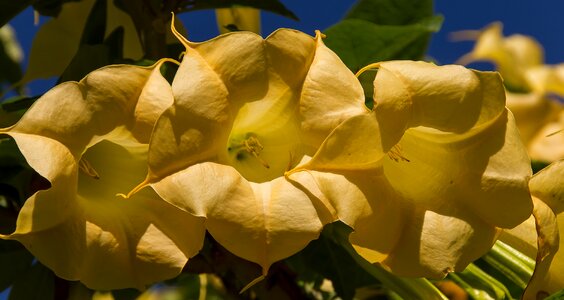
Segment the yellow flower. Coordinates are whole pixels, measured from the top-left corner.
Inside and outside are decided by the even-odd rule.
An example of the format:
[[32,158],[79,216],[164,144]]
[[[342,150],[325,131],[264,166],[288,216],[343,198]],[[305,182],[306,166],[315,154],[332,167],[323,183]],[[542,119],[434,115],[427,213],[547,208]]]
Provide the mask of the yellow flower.
[[553,163],[533,176],[530,182],[530,188],[534,203],[534,209],[532,215],[524,222],[515,228],[503,232],[500,239],[536,261],[535,270],[523,297],[525,299],[536,299],[538,294],[552,294],[564,288],[564,277],[562,273],[564,266],[564,239],[560,238],[560,233],[564,232],[564,179],[564,161],[561,160]]
[[[476,61],[490,61],[494,63],[508,85],[514,87],[528,89],[529,85],[524,73],[529,69],[543,64],[544,58],[544,52],[541,46],[537,41],[530,37],[518,34],[515,34],[508,37],[503,36],[501,23],[497,22],[488,26],[476,35],[476,43],[473,50],[460,59],[460,64],[467,64]],[[465,31],[460,34],[465,36]]]
[[525,76],[529,85],[533,91],[543,94],[548,94],[552,93],[564,98],[564,63],[556,65],[542,65],[536,66],[529,68],[525,71]]
[[507,100],[507,106],[513,113],[523,141],[527,148],[528,153],[532,160],[536,161],[551,162],[564,158],[564,134],[561,132],[564,127],[564,106],[556,100],[542,94],[538,93],[519,94],[506,92]]
[[[502,81],[497,73],[475,71],[452,65],[439,67],[425,62],[394,61],[379,63],[366,68],[377,68],[378,72],[374,81],[375,108],[372,112],[352,117],[337,127],[322,144],[319,150],[310,161],[288,173],[290,178],[306,172],[315,178],[320,192],[342,220],[354,229],[350,239],[359,253],[371,262],[380,262],[399,275],[441,277],[452,271],[461,271],[469,263],[485,253],[496,239],[500,228],[512,228],[530,216],[532,205],[527,185],[531,173],[529,160],[520,139],[511,113],[506,109]],[[343,176],[353,185],[333,181],[331,177]]]
[[[94,71],[79,82],[66,82],[50,90],[35,103],[17,124],[0,132],[12,136],[30,166],[51,183],[49,188],[37,192],[26,201],[19,214],[15,232],[0,238],[18,240],[43,263],[59,276],[68,280],[79,280],[91,288],[104,290],[130,287],[143,288],[148,284],[176,276],[181,270],[189,257],[195,255],[202,245],[204,231],[203,220],[184,213],[160,199],[152,190],[146,189],[127,201],[115,194],[129,190],[142,178],[147,168],[148,141],[153,126],[159,114],[173,102],[170,86],[160,73],[161,62],[151,67],[112,65]],[[180,240],[176,227],[191,228]]]
[[260,14],[260,10],[256,8],[243,6],[234,6],[232,7],[215,9],[217,25],[220,33],[226,33],[230,32],[229,26],[235,26],[237,30],[245,30],[254,32],[260,35],[261,21]]
[[[283,174],[314,152],[328,134],[340,123],[351,116],[365,113],[363,91],[359,82],[334,53],[323,44],[319,32],[316,38],[294,30],[280,29],[265,39],[251,32],[232,32],[202,43],[192,43],[178,34],[178,38],[187,48],[172,84],[175,103],[162,114],[155,126],[149,148],[149,171],[146,179],[133,193],[150,184],[163,199],[197,216],[205,217],[206,228],[216,240],[233,253],[261,265],[265,274],[272,263],[296,253],[319,235],[323,225],[336,220],[316,197],[293,181],[287,181]],[[312,185],[312,178],[305,177],[303,185]],[[185,232],[190,228],[178,227],[178,231]]]
[[[477,35],[476,43],[472,52],[463,57],[460,61],[464,64],[479,60],[485,60],[493,62],[503,77],[509,90],[525,91],[529,94],[518,94],[507,92],[507,106],[514,113],[520,131],[532,159],[549,162],[564,158],[564,135],[550,135],[553,133],[563,129],[564,121],[563,105],[559,101],[550,98],[553,94],[564,98],[564,64],[556,65],[545,65],[542,46],[531,37],[517,34],[506,37],[502,35],[502,23],[494,23],[486,28]],[[462,35],[468,35],[463,32]]]

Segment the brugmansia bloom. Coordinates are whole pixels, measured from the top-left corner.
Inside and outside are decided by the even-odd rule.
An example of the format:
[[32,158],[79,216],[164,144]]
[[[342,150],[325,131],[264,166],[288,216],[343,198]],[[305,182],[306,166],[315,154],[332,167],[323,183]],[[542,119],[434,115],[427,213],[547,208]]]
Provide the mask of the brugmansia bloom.
[[555,99],[540,93],[534,93],[520,94],[507,92],[507,107],[513,112],[523,141],[527,147],[528,154],[534,161],[552,162],[564,158],[564,135],[562,131],[564,128],[564,106]]
[[[508,89],[507,96],[507,106],[514,114],[524,142],[532,159],[551,162],[564,157],[564,135],[554,133],[564,128],[564,112],[562,103],[552,97],[556,95],[564,98],[564,64],[556,65],[545,65],[542,46],[531,37],[517,34],[506,37],[502,35],[502,24],[494,23],[480,32],[474,32],[476,43],[472,52],[463,57],[460,62],[465,64],[475,61],[492,61],[503,77]],[[526,92],[526,94],[518,94],[510,91]],[[461,32],[461,36],[468,35],[468,32]]]
[[[50,188],[36,192],[26,201],[19,214],[15,232],[0,238],[18,240],[44,264],[62,278],[81,281],[93,289],[111,289],[131,287],[143,288],[148,284],[176,276],[189,258],[198,252],[203,242],[204,229],[202,220],[185,213],[163,201],[149,188],[126,200],[116,194],[130,190],[142,178],[147,168],[146,163],[149,137],[157,117],[173,101],[168,82],[160,75],[161,62],[151,67],[116,65],[108,66],[92,72],[79,82],[66,82],[50,90],[35,103],[17,124],[0,132],[12,136],[30,166],[50,182]],[[191,228],[179,239],[177,227]]]
[[527,70],[538,66],[542,64],[544,60],[544,51],[538,42],[532,38],[524,35],[516,34],[506,37],[503,36],[502,27],[501,23],[497,22],[488,26],[481,31],[464,31],[456,34],[463,38],[475,39],[476,43],[473,50],[460,59],[458,63],[467,64],[476,61],[490,61],[494,63],[499,71],[502,75],[506,83],[513,87],[522,88],[529,88],[525,74]]
[[557,161],[534,175],[530,182],[530,188],[533,199],[534,207],[533,214],[524,222],[518,226],[503,233],[499,239],[516,248],[536,261],[535,270],[523,297],[525,299],[538,299],[538,296],[552,294],[564,288],[564,277],[562,273],[564,266],[563,240],[559,233],[564,232],[564,180],[564,161]]
[[[318,236],[324,225],[335,220],[321,201],[298,184],[284,179],[284,173],[313,153],[323,140],[337,125],[350,116],[365,113],[363,91],[358,81],[334,53],[323,45],[320,34],[315,38],[294,30],[280,29],[265,39],[251,32],[232,32],[202,43],[193,43],[177,35],[187,49],[172,84],[174,104],[162,114],[155,126],[149,148],[149,170],[147,178],[133,193],[149,184],[167,201],[192,214],[206,218],[206,228],[216,240],[233,253],[261,265],[265,274],[272,263],[296,253]],[[177,229],[184,233],[192,228],[184,227]],[[306,178],[306,184],[313,185],[312,178]]]
[[[544,51],[541,45],[530,36],[516,34],[506,37],[503,36],[501,23],[493,23],[480,32],[476,34],[476,43],[472,52],[460,59],[460,63],[467,64],[474,61],[490,61],[494,63],[504,79],[506,84],[511,88],[523,91],[530,91],[544,94],[553,93],[564,97],[564,64],[554,65],[548,65],[544,64]],[[463,31],[460,35],[469,35]]]
[[[374,111],[347,119],[333,131],[310,161],[290,172],[308,171],[316,178],[318,187],[341,219],[355,229],[350,239],[359,253],[371,262],[380,262],[399,275],[440,277],[451,271],[462,269],[489,249],[499,233],[499,228],[512,228],[529,216],[532,208],[527,183],[531,172],[527,155],[521,143],[511,113],[505,108],[504,93],[501,78],[495,73],[469,70],[459,66],[438,66],[422,62],[395,61],[381,63],[366,67],[378,69],[374,84]],[[329,179],[340,174],[355,186],[338,185]]]
[[500,77],[493,73],[483,73],[453,66],[440,67],[420,62],[393,62],[381,64],[375,83],[376,109],[366,109],[360,84],[333,52],[324,46],[319,33],[315,39],[300,32],[282,29],[264,39],[249,32],[235,32],[201,43],[193,43],[178,35],[187,50],[172,85],[175,102],[157,121],[149,147],[149,171],[146,179],[130,195],[149,185],[165,200],[192,214],[206,218],[206,228],[217,241],[237,255],[260,264],[265,274],[273,262],[294,254],[318,236],[324,224],[341,220],[355,229],[351,240],[365,257],[385,264],[398,274],[441,277],[448,271],[461,268],[490,249],[501,227],[508,228],[519,224],[530,215],[532,206],[527,187],[530,170],[528,159],[520,141],[511,115],[505,108],[504,93]]

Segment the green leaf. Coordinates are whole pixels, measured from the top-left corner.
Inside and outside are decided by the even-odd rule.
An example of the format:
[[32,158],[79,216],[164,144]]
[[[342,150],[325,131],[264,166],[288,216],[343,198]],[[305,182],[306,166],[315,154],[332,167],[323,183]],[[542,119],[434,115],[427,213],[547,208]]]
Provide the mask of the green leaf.
[[564,299],[564,289],[555,293],[544,299],[545,300],[553,300]]
[[284,4],[278,0],[263,0],[259,1],[253,0],[193,0],[187,1],[187,5],[181,9],[184,11],[192,11],[196,10],[207,9],[226,8],[239,5],[240,6],[245,6],[252,7],[281,15],[295,20],[299,20],[297,16],[293,12],[286,8]]
[[107,0],[97,0],[92,8],[90,12],[84,28],[82,34],[80,41],[80,45],[88,44],[93,45],[100,44],[104,42],[105,33],[106,31],[107,13]]
[[83,0],[34,0],[36,1],[32,1],[34,9],[42,15],[54,17],[58,16],[62,9],[63,4],[67,2],[78,2]]
[[424,278],[405,278],[394,275],[390,273],[377,264],[371,264],[359,255],[354,249],[349,240],[349,236],[353,229],[341,222],[336,222],[326,226],[322,234],[330,237],[352,257],[355,263],[377,280],[384,286],[403,299],[425,299],[430,300],[432,299],[443,300],[447,299],[433,284]]
[[129,288],[131,289],[123,289],[110,291],[115,300],[133,300],[137,299],[140,295],[140,291],[133,289]]
[[23,299],[30,300],[50,300],[54,298],[54,276],[53,272],[41,264],[37,262],[24,274],[15,281],[12,287],[8,300],[19,300]]
[[4,25],[13,18],[33,3],[33,0],[0,0],[0,7],[2,8],[0,11],[0,27]]
[[452,280],[465,290],[473,299],[497,299],[501,300],[506,299],[512,299],[511,294],[503,284],[482,270],[474,264],[470,264],[464,271],[455,273],[449,273],[448,278]]
[[[18,147],[14,140],[5,135],[0,135],[0,169],[4,170],[4,167],[25,165],[27,164],[25,159],[20,152]],[[3,179],[6,175],[2,172],[0,179]]]
[[[377,283],[373,277],[357,264],[347,251],[330,236],[333,231],[333,224],[326,226],[320,238],[311,242],[305,249],[287,260],[288,264],[301,276],[305,275],[305,279],[320,281],[318,279],[327,278],[332,282],[337,295],[343,299],[353,299],[356,288]],[[316,274],[320,274],[323,278],[316,278]],[[313,270],[315,274],[308,274]]]
[[325,41],[326,45],[338,54],[347,66],[354,72],[371,63],[388,60],[401,59],[405,59],[418,60],[424,57],[429,39],[431,33],[438,31],[442,23],[442,16],[436,16],[415,24],[402,26],[382,25],[378,25],[365,20],[355,19],[346,19],[339,23],[327,29],[325,33],[327,37]]
[[549,162],[541,161],[537,160],[533,160],[531,161],[531,165],[533,172],[533,174],[535,174],[546,167],[551,163]]
[[404,299],[446,299],[431,282],[422,278],[401,278],[388,272],[378,265],[372,265],[358,254],[350,243],[348,238],[353,229],[341,222],[337,222],[326,225],[319,239],[313,241],[302,251],[287,259],[286,263],[298,273],[302,281],[315,281],[320,275],[331,280],[338,295],[344,299],[352,299],[357,288],[378,283]]
[[108,46],[101,44],[96,45],[81,45],[77,53],[72,60],[61,76],[58,83],[68,81],[78,81],[92,71],[106,65],[110,64]]
[[0,240],[0,265],[2,269],[0,273],[0,290],[4,290],[15,282],[19,277],[24,275],[31,267],[34,258],[22,245],[15,241]]
[[94,70],[113,63],[123,63],[130,62],[123,59],[123,50],[124,30],[122,27],[118,27],[108,36],[103,44],[98,44],[94,45],[86,44],[81,45],[77,53],[61,76],[59,82],[69,81],[71,80],[78,81]]
[[15,96],[4,101],[0,106],[0,121],[0,127],[6,127],[2,112],[3,111],[6,113],[11,113],[26,110],[39,98],[37,97]]
[[433,16],[433,0],[359,0],[350,10],[345,17],[347,19],[359,19],[364,20],[381,25],[405,25],[418,23],[421,20],[429,18]]

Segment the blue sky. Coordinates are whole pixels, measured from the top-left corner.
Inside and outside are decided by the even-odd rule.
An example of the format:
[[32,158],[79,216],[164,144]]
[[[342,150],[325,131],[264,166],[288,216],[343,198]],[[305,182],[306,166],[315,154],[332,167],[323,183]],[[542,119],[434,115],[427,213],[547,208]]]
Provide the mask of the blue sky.
[[[443,27],[440,32],[434,35],[429,51],[429,55],[441,64],[453,63],[458,58],[472,49],[472,42],[452,42],[449,38],[450,32],[468,29],[479,29],[495,21],[503,21],[505,34],[520,33],[534,36],[545,48],[545,55],[548,63],[558,63],[564,61],[564,37],[560,14],[564,11],[564,0],[545,0],[541,1],[525,0],[481,0],[465,1],[437,0],[435,4],[435,11],[445,17]],[[346,12],[355,1],[351,0],[309,0],[305,1],[287,0],[281,1],[299,17],[301,21],[295,21],[263,11],[263,34],[267,34],[280,27],[286,27],[298,29],[313,35],[316,29],[324,29],[337,22]],[[213,11],[199,11],[180,15],[189,33],[190,39],[197,41],[208,39],[217,34],[214,15]],[[18,37],[25,51],[29,49],[34,35],[38,28],[33,25],[33,15],[31,10],[26,10],[11,23],[16,29]],[[50,86],[53,80],[45,82],[35,82],[31,87],[34,93]],[[492,66],[480,64],[475,67],[482,69]]]

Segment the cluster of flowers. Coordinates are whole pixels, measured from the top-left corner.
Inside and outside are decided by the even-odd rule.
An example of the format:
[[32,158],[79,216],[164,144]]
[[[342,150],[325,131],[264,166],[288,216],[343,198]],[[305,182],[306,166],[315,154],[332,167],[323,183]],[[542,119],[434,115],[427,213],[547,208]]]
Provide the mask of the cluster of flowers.
[[501,23],[494,23],[479,32],[462,32],[461,36],[476,37],[476,43],[473,51],[462,58],[460,62],[465,64],[475,61],[489,61],[494,63],[497,69],[503,77],[508,90],[506,94],[508,107],[515,116],[522,139],[532,160],[551,162],[564,158],[564,134],[554,135],[564,127],[564,106],[558,98],[564,99],[564,64],[550,65],[544,64],[544,52],[542,46],[532,37],[519,34],[514,34],[507,37],[503,36]]
[[[43,263],[64,279],[81,281],[92,289],[142,288],[151,283],[176,276],[190,257],[196,255],[202,246],[206,230],[229,251],[262,266],[264,277],[272,263],[298,252],[319,235],[324,225],[340,220],[354,229],[349,239],[358,253],[371,262],[378,262],[397,275],[441,277],[452,271],[460,270],[489,250],[504,228],[516,227],[532,215],[533,205],[529,189],[530,162],[511,113],[505,108],[505,92],[500,75],[493,72],[481,72],[454,65],[440,66],[424,62],[402,61],[383,62],[366,67],[378,70],[374,82],[374,109],[367,109],[361,83],[323,42],[320,32],[314,37],[291,29],[278,30],[265,39],[251,32],[233,32],[202,43],[192,43],[172,29],[187,49],[171,85],[161,76],[160,67],[171,59],[163,59],[152,66],[112,65],[94,71],[79,82],[63,82],[42,96],[14,126],[0,130],[14,139],[31,167],[50,182],[50,187],[29,197],[19,214],[15,232],[2,238],[19,240]],[[552,176],[546,176],[535,189],[543,191]]]
[[507,106],[515,116],[517,126],[530,158],[535,161],[553,164],[536,175],[529,183],[535,208],[532,216],[525,222],[515,228],[503,232],[500,239],[516,247],[523,253],[537,260],[536,273],[544,274],[533,278],[526,298],[535,298],[534,291],[547,291],[552,293],[564,288],[564,275],[561,271],[564,267],[564,253],[556,251],[563,246],[564,240],[558,240],[559,232],[564,232],[564,210],[562,192],[564,159],[564,105],[564,64],[548,65],[544,63],[544,49],[533,37],[517,34],[503,37],[502,23],[494,23],[479,31],[468,31],[459,33],[459,37],[475,39],[476,43],[473,50],[459,61],[465,64],[477,61],[491,61],[503,77],[506,88]]

